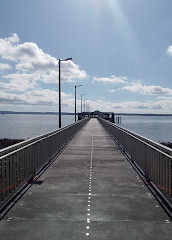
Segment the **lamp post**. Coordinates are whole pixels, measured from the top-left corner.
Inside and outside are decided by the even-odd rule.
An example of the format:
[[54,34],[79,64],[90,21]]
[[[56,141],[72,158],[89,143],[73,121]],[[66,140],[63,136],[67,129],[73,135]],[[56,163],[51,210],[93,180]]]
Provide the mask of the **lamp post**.
[[86,112],[86,103],[87,99],[85,99],[84,102],[84,112]]
[[86,95],[85,94],[81,94],[81,116],[82,114],[82,96]]
[[76,88],[81,86],[83,85],[75,85],[75,123],[76,121]]
[[87,101],[85,107],[87,113],[88,111],[88,106]]
[[86,107],[86,112],[90,112],[90,106],[89,102],[87,102]]
[[61,128],[61,66],[60,65],[62,64],[60,64],[63,60],[64,61],[72,60],[72,58],[69,58],[65,59],[61,60],[63,59],[59,59],[59,124],[59,128]]

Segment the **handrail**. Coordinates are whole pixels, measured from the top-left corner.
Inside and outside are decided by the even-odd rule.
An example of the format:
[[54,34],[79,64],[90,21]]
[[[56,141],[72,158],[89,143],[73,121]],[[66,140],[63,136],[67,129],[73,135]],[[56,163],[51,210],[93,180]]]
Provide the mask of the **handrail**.
[[106,130],[115,140],[120,146],[123,150],[130,158],[133,162],[137,164],[144,174],[147,180],[152,182],[161,192],[167,199],[169,201],[172,203],[172,150],[162,145],[141,136],[110,122],[101,118],[98,118],[99,121]]
[[38,171],[43,167],[56,156],[67,143],[87,122],[90,119],[88,118],[82,120],[57,130],[48,133],[19,143],[1,150],[0,153],[0,209],[14,194],[18,190],[26,183],[31,179],[34,178]]
[[[161,150],[171,156],[172,156],[172,149],[166,146],[152,140],[150,140],[150,139],[136,133],[121,127],[117,125],[114,125],[119,129],[123,129],[125,132],[130,134],[144,141],[145,142],[150,143],[153,147],[154,145],[157,149]],[[113,124],[112,122],[111,124]]]
[[55,134],[70,127],[71,126],[75,125],[77,123],[73,123],[73,124],[68,125],[59,129],[57,129],[53,131],[47,132],[49,133],[44,134],[31,138],[28,139],[21,142],[15,144],[11,146],[1,149],[0,150],[0,156],[6,155],[5,154],[13,151],[20,148],[20,147],[25,146],[28,144],[32,143],[36,141],[45,137],[47,137],[53,134]]

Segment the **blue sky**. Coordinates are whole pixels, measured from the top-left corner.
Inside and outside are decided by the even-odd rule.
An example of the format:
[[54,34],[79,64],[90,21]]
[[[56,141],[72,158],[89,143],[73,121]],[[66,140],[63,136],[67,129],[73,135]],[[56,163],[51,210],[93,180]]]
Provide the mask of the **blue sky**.
[[131,113],[172,113],[172,26],[172,0],[67,0],[14,0],[0,0],[0,110],[27,111],[58,111],[58,59],[72,57],[74,61],[61,62],[62,86],[62,111],[74,112],[74,86],[80,84],[84,86],[77,88],[77,111],[80,111],[80,95],[85,94],[86,104],[91,111],[95,110]]

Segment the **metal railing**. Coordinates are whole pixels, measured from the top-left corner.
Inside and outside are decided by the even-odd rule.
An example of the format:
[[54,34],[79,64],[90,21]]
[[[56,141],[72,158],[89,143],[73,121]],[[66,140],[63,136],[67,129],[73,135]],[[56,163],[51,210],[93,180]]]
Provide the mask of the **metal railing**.
[[4,202],[6,202],[26,183],[31,179],[33,179],[39,170],[55,157],[71,138],[86,124],[89,118],[87,118],[65,127],[38,137],[30,139],[6,148],[0,151],[0,207],[4,206]]
[[99,121],[105,129],[114,139],[117,143],[134,163],[139,167],[147,180],[152,182],[161,193],[172,203],[172,150],[148,139],[136,134],[132,132],[107,121],[103,119],[99,118]]

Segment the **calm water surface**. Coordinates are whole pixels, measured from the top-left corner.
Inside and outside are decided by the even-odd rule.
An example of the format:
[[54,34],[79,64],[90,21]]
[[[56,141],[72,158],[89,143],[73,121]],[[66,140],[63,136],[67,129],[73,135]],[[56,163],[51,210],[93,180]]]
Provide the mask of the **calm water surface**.
[[172,116],[122,116],[122,123],[119,125],[121,126],[136,133],[148,138],[154,141],[159,142],[172,142]]
[[[48,132],[58,129],[58,115],[33,115],[15,114],[13,115],[0,115],[0,138],[8,138],[25,139],[30,138],[47,133]],[[172,142],[172,116],[122,116],[122,122],[120,126],[146,137],[157,142]],[[74,122],[74,116],[68,115],[62,115],[62,126],[68,125]]]
[[[9,114],[5,115],[0,115],[0,138],[9,138],[22,139],[26,139],[41,135],[54,130],[58,129],[58,115],[36,115],[12,114],[13,115]],[[72,115],[62,115],[62,127],[63,127],[70,124],[74,122],[74,116]]]

